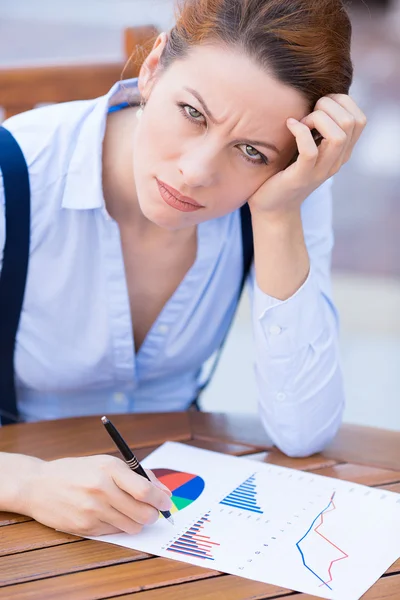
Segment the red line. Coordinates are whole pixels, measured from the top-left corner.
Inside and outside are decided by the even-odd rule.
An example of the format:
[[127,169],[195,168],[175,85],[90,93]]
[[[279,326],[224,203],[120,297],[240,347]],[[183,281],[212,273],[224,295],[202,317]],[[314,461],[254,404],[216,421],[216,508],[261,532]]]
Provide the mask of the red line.
[[198,547],[205,550],[209,550],[209,551],[213,548],[208,545],[203,544],[199,543],[196,542],[196,547]]
[[203,540],[199,540],[195,537],[191,537],[191,539],[192,539],[198,543],[206,544],[217,545],[219,546],[221,544],[211,541],[207,542]]
[[334,563],[349,557],[348,555],[330,540],[323,535],[318,530],[323,524],[323,515],[333,511],[337,508],[336,507],[333,500],[335,493],[332,493],[331,501],[333,508],[330,510],[323,511],[320,516],[321,520],[320,524],[313,530],[336,549],[344,555],[337,559],[332,560],[329,566],[328,571],[330,579],[320,585],[320,587],[331,582],[333,580],[331,570]]

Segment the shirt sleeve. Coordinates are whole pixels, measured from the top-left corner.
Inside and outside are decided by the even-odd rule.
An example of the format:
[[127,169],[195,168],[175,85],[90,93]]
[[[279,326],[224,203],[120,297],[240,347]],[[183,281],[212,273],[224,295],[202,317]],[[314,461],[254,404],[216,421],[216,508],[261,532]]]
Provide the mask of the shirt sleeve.
[[331,180],[328,180],[306,199],[302,207],[303,228],[311,266],[307,279],[300,289],[289,299],[281,301],[267,295],[258,287],[253,266],[249,279],[256,352],[256,375],[261,419],[268,434],[279,449],[289,456],[306,456],[322,450],[335,435],[341,423],[344,404],[344,394],[338,347],[338,316],[332,300],[330,276],[331,252],[333,246]]

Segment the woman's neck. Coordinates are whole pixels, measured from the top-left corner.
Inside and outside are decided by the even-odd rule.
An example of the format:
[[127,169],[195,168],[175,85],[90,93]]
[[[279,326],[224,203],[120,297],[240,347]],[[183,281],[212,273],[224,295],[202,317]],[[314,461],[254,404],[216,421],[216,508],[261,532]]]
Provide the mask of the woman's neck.
[[122,223],[137,222],[141,219],[145,219],[139,208],[133,172],[133,139],[136,122],[135,116],[137,108],[133,107],[110,113],[107,117],[106,129],[103,142],[102,163],[102,181],[105,204],[108,213],[118,224]]

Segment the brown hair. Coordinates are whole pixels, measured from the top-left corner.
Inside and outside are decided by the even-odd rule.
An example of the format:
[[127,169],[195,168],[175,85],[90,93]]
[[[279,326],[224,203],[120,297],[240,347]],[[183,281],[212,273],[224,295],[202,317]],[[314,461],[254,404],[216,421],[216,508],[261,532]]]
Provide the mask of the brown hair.
[[176,24],[170,32],[168,41],[161,58],[160,65],[163,71],[175,60],[185,58],[193,46],[209,43],[222,43],[227,47],[241,50],[269,72],[280,81],[300,91],[309,102],[309,109],[313,109],[318,99],[330,93],[348,93],[352,81],[353,69],[350,56],[351,24],[347,13],[341,0],[178,0]]

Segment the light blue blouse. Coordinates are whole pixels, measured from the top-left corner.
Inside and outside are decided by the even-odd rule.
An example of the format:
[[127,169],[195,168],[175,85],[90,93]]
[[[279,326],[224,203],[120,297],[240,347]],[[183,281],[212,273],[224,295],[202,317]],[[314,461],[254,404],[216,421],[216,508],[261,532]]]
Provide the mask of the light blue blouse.
[[[185,410],[196,396],[203,365],[221,344],[235,308],[242,272],[242,255],[239,211],[199,225],[197,257],[193,265],[154,323],[139,351],[135,352],[130,311],[118,225],[106,212],[102,190],[102,143],[108,110],[117,103],[138,101],[137,79],[117,83],[106,96],[97,99],[47,106],[12,117],[3,124],[17,139],[26,157],[30,175],[32,200],[31,251],[26,293],[17,339],[15,362],[19,410],[27,421],[102,413]],[[287,454],[300,455],[318,451],[334,436],[341,421],[344,399],[337,344],[337,316],[331,299],[330,278],[330,258],[333,241],[331,221],[331,181],[328,181],[305,200],[302,210],[304,233],[311,261],[311,270],[307,280],[294,296],[284,302],[265,295],[256,284],[253,269],[248,284],[252,300],[256,360],[255,371],[259,394],[260,417],[270,438]],[[4,192],[0,176],[0,269],[5,239]]]

